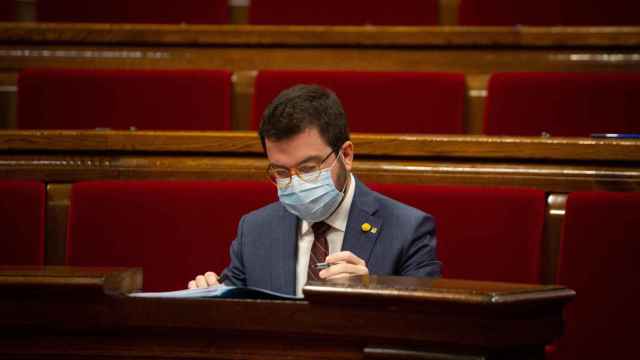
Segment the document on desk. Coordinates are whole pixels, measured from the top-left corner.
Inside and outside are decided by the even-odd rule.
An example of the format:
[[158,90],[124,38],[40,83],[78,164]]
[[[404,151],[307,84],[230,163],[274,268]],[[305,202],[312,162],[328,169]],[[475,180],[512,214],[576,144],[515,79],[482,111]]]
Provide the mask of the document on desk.
[[130,297],[151,298],[171,298],[175,299],[198,298],[222,298],[245,299],[285,300],[301,300],[304,298],[276,292],[264,289],[248,287],[239,287],[223,285],[218,285],[205,288],[198,288],[174,291],[158,292],[141,292],[128,294]]

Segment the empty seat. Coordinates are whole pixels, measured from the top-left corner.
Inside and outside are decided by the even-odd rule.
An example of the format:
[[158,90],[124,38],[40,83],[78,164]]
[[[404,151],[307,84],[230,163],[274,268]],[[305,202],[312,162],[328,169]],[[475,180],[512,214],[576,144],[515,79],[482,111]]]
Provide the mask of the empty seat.
[[635,324],[640,323],[640,310],[637,305],[640,287],[637,277],[640,258],[640,244],[636,230],[640,221],[640,193],[588,192],[575,192],[568,196],[557,282],[576,291],[576,299],[567,306],[565,334],[559,340],[552,360],[582,359],[627,358],[636,348]]
[[611,133],[640,132],[640,73],[528,73],[496,73],[491,76],[488,87],[488,97],[486,102],[484,132],[490,135],[514,135],[539,136],[544,132],[554,136],[589,136],[593,133]]
[[0,181],[0,265],[42,265],[44,261],[45,203],[45,191],[44,184],[33,181]]
[[255,82],[252,129],[257,129],[263,112],[270,102],[283,90],[299,83],[322,85],[334,91],[340,99],[345,110],[351,131],[375,133],[430,133],[435,134],[462,133],[465,96],[465,79],[463,74],[415,72],[369,72],[347,71],[282,71],[273,70],[259,72]]
[[114,23],[177,23],[200,24],[228,24],[229,14],[228,0],[186,0],[178,2],[171,0],[118,0],[98,1],[76,0],[38,0],[36,4],[37,20],[45,22],[91,22]]
[[558,25],[562,23],[561,8],[560,3],[563,1],[553,0],[519,1],[507,0],[460,0],[459,9],[459,15],[458,24],[468,26],[491,26],[526,25],[532,25],[545,26]]
[[458,278],[487,281],[501,281],[525,283],[540,283],[540,258],[545,212],[545,194],[542,190],[511,188],[488,188],[453,186],[435,186],[400,184],[371,184],[371,188],[399,201],[422,210],[434,216],[436,222],[438,256],[443,263],[443,276],[447,278]]
[[398,0],[391,4],[385,0],[320,0],[301,1],[295,0],[251,0],[249,11],[249,20],[250,24],[269,25],[363,25],[367,24],[374,25],[436,25],[438,21],[438,0]]
[[195,276],[208,270],[219,272],[229,263],[229,245],[236,235],[236,230],[241,216],[276,199],[276,191],[273,185],[266,180],[262,182],[203,182],[181,181],[115,181],[83,182],[72,185],[67,247],[67,264],[77,266],[113,266],[142,267],[144,272],[144,289],[153,291],[186,288],[187,282]]
[[640,11],[640,4],[635,0],[615,0],[611,1],[597,0],[540,0],[530,1],[494,0],[461,0],[459,7],[459,24],[471,26],[510,26],[514,25],[551,26],[564,25],[568,26],[633,25],[640,24],[640,19],[637,15]]
[[16,21],[16,1],[18,0],[0,0],[0,21]]
[[132,128],[154,130],[229,130],[231,126],[230,114],[231,90],[230,72],[223,70],[119,70],[59,69],[25,69],[18,77],[18,127],[22,129],[89,129],[100,128],[127,129]]

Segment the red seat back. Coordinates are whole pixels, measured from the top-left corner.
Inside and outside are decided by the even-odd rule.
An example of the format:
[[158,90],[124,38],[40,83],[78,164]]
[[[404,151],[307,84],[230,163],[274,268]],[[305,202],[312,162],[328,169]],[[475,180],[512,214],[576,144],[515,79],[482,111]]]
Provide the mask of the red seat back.
[[38,0],[36,4],[37,20],[45,22],[91,22],[114,23],[177,23],[200,24],[224,24],[229,22],[229,11],[228,0],[185,0],[181,1],[167,0],[116,0],[98,1],[76,0]]
[[356,132],[383,133],[430,133],[435,134],[462,133],[465,95],[465,80],[463,74],[410,72],[367,72],[345,71],[259,71],[255,84],[252,129],[258,129],[260,118],[268,105],[282,90],[301,83],[322,85],[334,91],[340,99],[347,115],[350,130]]
[[109,181],[76,183],[72,187],[67,248],[67,264],[77,266],[113,266],[142,267],[144,271],[144,289],[153,291],[185,288],[194,276],[209,270],[220,272],[229,263],[229,245],[236,235],[236,230],[241,216],[276,199],[276,189],[266,180],[262,182],[203,182],[181,181]]
[[461,0],[459,7],[459,24],[470,26],[511,26],[516,25],[549,26],[565,25],[574,26],[590,26],[635,25],[640,24],[640,19],[637,15],[640,11],[640,4],[635,0],[615,0],[611,1],[597,0],[546,0],[524,1],[500,0]]
[[45,204],[45,191],[44,184],[32,181],[0,181],[0,265],[42,265],[44,261]]
[[306,1],[288,0],[252,0],[249,9],[249,20],[250,24],[269,25],[405,25],[436,25],[438,21],[438,0],[401,0],[395,1],[392,6],[387,0],[351,0],[347,1],[337,0],[310,0]]
[[632,73],[496,73],[491,76],[488,87],[488,95],[485,113],[484,133],[491,135],[515,135],[540,136],[543,131],[553,136],[589,136],[593,133],[609,133],[640,132],[640,109],[637,105],[640,101],[640,74]]
[[443,263],[443,276],[449,278],[458,278],[487,281],[501,281],[525,283],[540,283],[540,258],[545,210],[545,195],[543,191],[531,189],[487,188],[398,184],[371,184],[371,188],[399,201],[422,210],[434,216],[436,223],[438,246],[438,256]]
[[0,21],[16,21],[16,0],[3,0],[1,1],[0,2]]
[[637,305],[640,294],[640,283],[637,278],[640,255],[640,242],[636,231],[640,222],[640,193],[586,192],[575,192],[568,196],[564,229],[557,281],[576,291],[576,299],[567,306],[565,334],[560,339],[552,359],[556,360],[581,359],[607,359],[626,358],[635,351],[637,338],[635,325],[640,322],[640,310]]
[[95,70],[73,69],[26,69],[18,77],[18,127],[24,129],[87,129],[100,128],[127,129],[131,127],[148,130],[227,130],[231,129],[230,112],[231,91],[230,72],[222,70]]

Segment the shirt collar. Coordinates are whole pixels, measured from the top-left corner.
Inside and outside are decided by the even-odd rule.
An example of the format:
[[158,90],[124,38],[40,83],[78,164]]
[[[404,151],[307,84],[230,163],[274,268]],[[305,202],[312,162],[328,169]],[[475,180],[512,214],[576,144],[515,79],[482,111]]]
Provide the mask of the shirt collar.
[[[328,224],[333,228],[345,232],[349,213],[354,195],[355,183],[355,177],[350,173],[350,180],[344,199],[331,216],[323,221]],[[310,231],[312,223],[305,220],[301,220],[301,226],[300,231],[302,235]]]

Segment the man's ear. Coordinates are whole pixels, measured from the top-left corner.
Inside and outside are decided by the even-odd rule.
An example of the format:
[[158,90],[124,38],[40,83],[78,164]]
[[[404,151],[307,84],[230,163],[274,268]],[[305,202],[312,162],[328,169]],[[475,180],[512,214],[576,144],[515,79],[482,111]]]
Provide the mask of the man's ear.
[[352,166],[354,155],[354,146],[352,142],[348,141],[343,144],[343,145],[341,149],[344,163],[347,170],[350,171],[352,170]]

